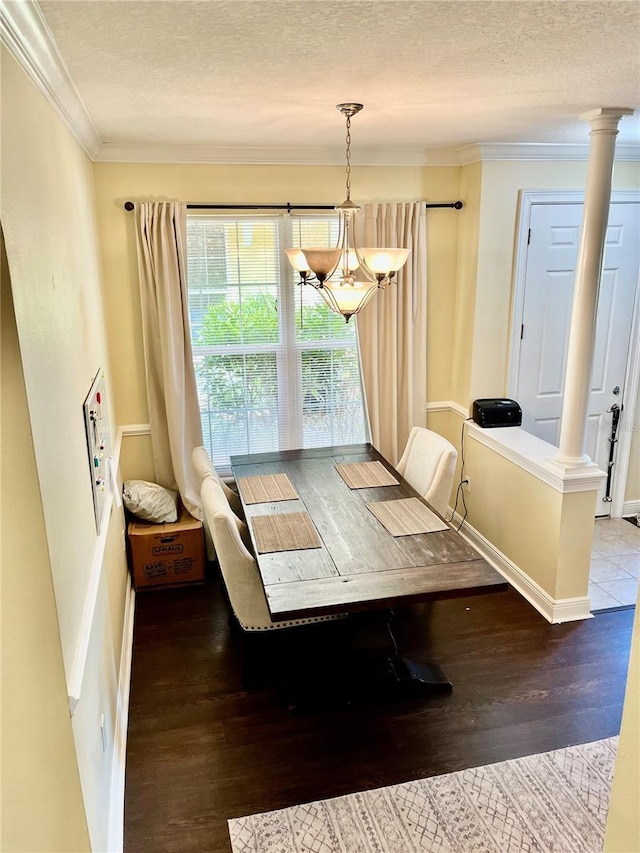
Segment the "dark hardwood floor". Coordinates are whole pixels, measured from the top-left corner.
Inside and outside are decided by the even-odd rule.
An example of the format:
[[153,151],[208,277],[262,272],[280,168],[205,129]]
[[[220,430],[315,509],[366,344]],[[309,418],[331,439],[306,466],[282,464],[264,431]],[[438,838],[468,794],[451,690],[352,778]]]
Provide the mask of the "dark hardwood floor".
[[229,630],[225,601],[215,578],[205,586],[144,593],[137,595],[127,757],[125,807],[125,853],[191,853],[227,853],[231,850],[226,823],[229,818],[453,771],[612,736],[619,731],[634,611],[607,612],[583,622],[551,626],[514,591],[403,608],[396,615],[394,629],[402,652],[417,661],[437,661],[454,683],[453,694],[418,698],[383,698],[342,706],[329,706],[298,716],[289,716],[281,690],[271,686],[248,694],[241,687],[240,638]]

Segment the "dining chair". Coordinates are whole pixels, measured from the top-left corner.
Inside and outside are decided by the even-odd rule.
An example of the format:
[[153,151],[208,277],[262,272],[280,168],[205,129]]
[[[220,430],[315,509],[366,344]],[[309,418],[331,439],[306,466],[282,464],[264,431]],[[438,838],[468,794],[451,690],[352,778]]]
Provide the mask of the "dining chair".
[[207,476],[211,476],[219,483],[226,497],[233,512],[240,518],[244,518],[244,515],[241,502],[239,495],[224,482],[217,472],[204,446],[195,447],[192,453],[191,460],[194,471],[201,481]]
[[285,633],[285,629],[295,629],[299,627],[344,619],[346,614],[319,616],[274,622],[271,618],[255,557],[252,552],[248,528],[234,513],[220,483],[214,477],[204,476],[201,486],[201,497],[204,513],[211,533],[230,606],[244,638],[243,663],[243,682],[248,689],[254,684],[256,649],[255,644],[247,638],[258,633],[271,632]]
[[449,441],[437,433],[426,428],[415,426],[411,431],[401,458],[395,468],[401,475],[443,518],[447,509],[453,483],[457,458],[457,450]]

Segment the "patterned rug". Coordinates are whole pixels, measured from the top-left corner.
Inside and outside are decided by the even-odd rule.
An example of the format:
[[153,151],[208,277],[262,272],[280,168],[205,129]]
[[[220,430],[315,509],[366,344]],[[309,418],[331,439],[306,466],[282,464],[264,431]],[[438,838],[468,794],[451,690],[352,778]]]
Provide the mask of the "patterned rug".
[[229,824],[233,853],[423,853],[599,853],[602,849],[612,776],[618,738],[609,739],[360,793],[231,820]]

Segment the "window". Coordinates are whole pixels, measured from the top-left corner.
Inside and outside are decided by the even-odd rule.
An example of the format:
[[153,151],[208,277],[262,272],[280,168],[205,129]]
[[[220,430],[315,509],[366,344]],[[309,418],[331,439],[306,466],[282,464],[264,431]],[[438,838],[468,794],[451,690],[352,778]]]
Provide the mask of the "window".
[[346,324],[344,318],[330,311],[313,287],[296,285],[297,275],[289,265],[283,248],[305,245],[335,246],[338,223],[334,216],[189,216],[187,227],[188,253],[188,299],[194,362],[205,445],[217,467],[228,470],[230,455],[287,449],[358,443],[367,440],[354,323]]

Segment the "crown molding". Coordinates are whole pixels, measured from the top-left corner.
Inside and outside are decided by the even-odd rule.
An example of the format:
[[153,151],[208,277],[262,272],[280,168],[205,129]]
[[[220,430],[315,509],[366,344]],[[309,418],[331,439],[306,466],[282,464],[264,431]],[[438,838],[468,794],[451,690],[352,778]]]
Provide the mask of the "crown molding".
[[[91,160],[99,162],[166,163],[193,163],[231,165],[327,165],[344,166],[344,152],[342,148],[244,147],[224,147],[127,143],[104,143],[78,92],[50,31],[35,0],[4,3],[0,11],[0,39],[30,78],[56,110],[69,130]],[[587,161],[589,156],[589,144],[550,143],[475,143],[470,145],[445,147],[363,148],[354,153],[352,163],[357,166],[405,166],[410,167],[466,165],[482,161]],[[640,161],[640,144],[617,143],[616,161]]]
[[[96,152],[93,159],[98,162],[183,163],[217,164],[224,165],[259,165],[344,166],[344,148],[311,148],[277,147],[270,148],[237,146],[224,147],[189,145],[119,144],[103,143]],[[453,148],[424,149],[420,148],[361,148],[352,155],[352,166],[432,166],[459,165],[457,151]]]
[[[222,147],[139,144],[118,144],[102,143],[92,159],[98,162],[185,163],[231,165],[265,165],[344,166],[344,153],[343,149],[282,147],[276,148],[244,147]],[[425,148],[360,149],[352,157],[353,166],[454,166],[467,165],[477,162],[508,161],[588,161],[590,144],[512,143],[475,143],[460,147]],[[640,145],[621,143],[616,145],[616,161],[640,162]]]
[[30,78],[56,110],[69,130],[91,160],[102,143],[98,132],[73,82],[51,33],[36,2],[24,0],[21,2],[3,3],[0,15],[0,39]]
[[[476,162],[499,161],[587,161],[589,157],[590,147],[589,143],[580,144],[566,143],[475,143],[457,148],[459,165],[468,165]],[[627,143],[616,143],[615,160],[636,162],[640,161],[640,145]]]

